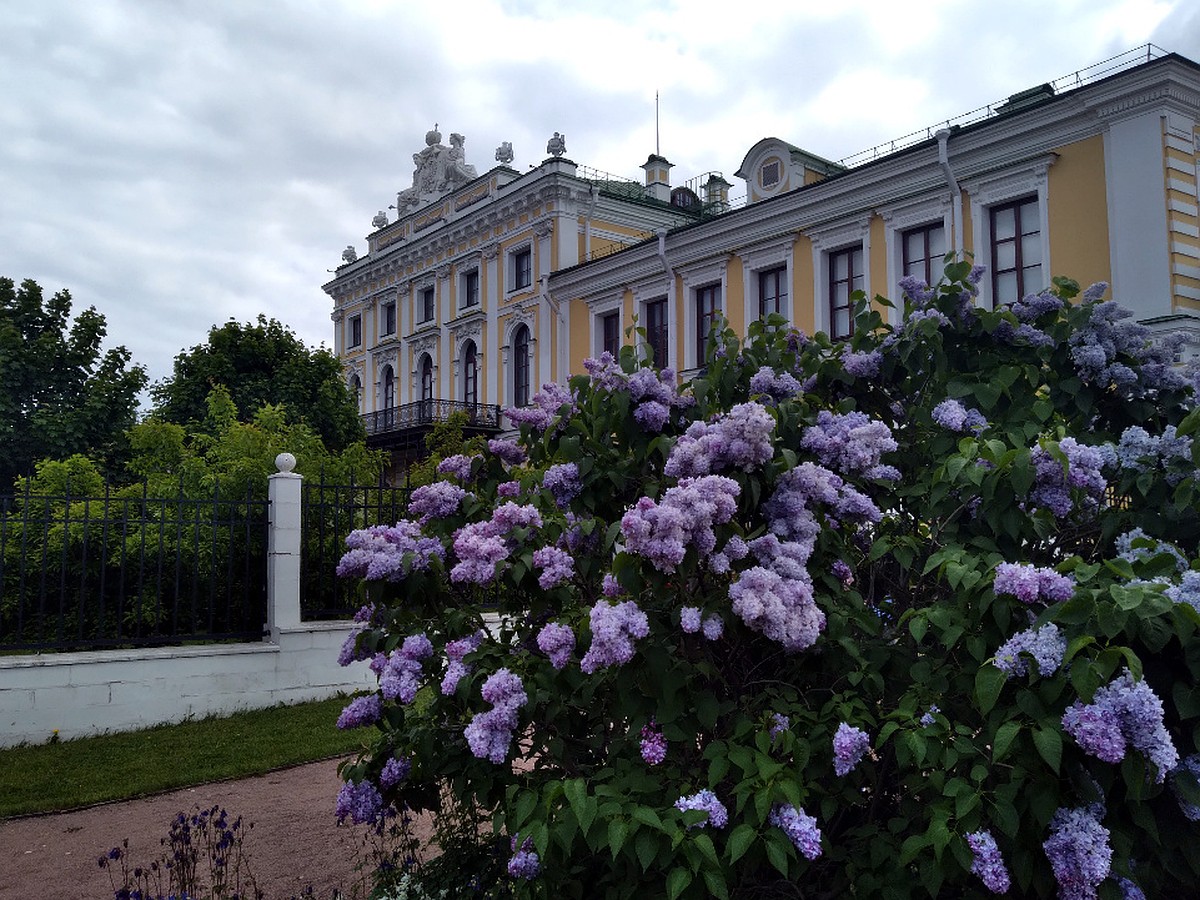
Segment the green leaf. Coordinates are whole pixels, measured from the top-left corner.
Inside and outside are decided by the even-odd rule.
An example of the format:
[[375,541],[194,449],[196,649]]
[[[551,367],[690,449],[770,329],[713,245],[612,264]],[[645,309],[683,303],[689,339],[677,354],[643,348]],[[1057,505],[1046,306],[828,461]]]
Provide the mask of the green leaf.
[[918,615],[913,617],[909,623],[909,630],[913,637],[918,643],[922,640],[928,629],[928,620],[923,616]]
[[658,850],[658,838],[653,832],[644,830],[638,832],[635,842],[635,850],[643,871],[647,870],[657,854]]
[[975,698],[981,712],[986,715],[994,706],[999,697],[1004,684],[1007,678],[1006,674],[991,664],[985,664],[976,672],[975,687]]
[[639,806],[634,808],[632,815],[634,819],[642,823],[650,826],[660,831],[665,831],[663,823],[657,812],[650,808],[645,806]]
[[629,826],[627,821],[623,818],[615,818],[610,820],[608,828],[609,846],[613,859],[615,859],[624,845],[629,833]]
[[728,890],[723,877],[720,872],[705,869],[702,874],[710,895],[721,900],[728,900]]
[[1034,730],[1032,734],[1035,746],[1044,760],[1057,775],[1061,762],[1063,745],[1061,733],[1055,728],[1040,728]]
[[757,834],[754,828],[744,823],[736,827],[731,834],[727,846],[727,850],[731,865],[741,858],[756,838]]
[[564,792],[577,819],[581,818],[581,812],[586,796],[586,782],[581,778],[568,780],[564,784]]
[[768,840],[766,847],[768,859],[775,868],[786,878],[788,875],[788,859],[787,854],[783,847],[779,842],[772,840]]
[[515,807],[513,820],[514,830],[519,830],[528,820],[537,802],[537,797],[536,793],[528,791],[524,791],[518,799]]
[[1013,721],[1008,721],[1001,725],[997,730],[993,743],[993,763],[999,762],[1005,755],[1019,732],[1021,727],[1020,723]]
[[715,866],[719,866],[719,858],[712,840],[708,834],[699,831],[693,839],[694,843],[700,850],[703,855]]
[[682,867],[675,867],[668,876],[667,881],[667,888],[668,900],[675,900],[688,886],[691,882],[693,877],[690,871]]

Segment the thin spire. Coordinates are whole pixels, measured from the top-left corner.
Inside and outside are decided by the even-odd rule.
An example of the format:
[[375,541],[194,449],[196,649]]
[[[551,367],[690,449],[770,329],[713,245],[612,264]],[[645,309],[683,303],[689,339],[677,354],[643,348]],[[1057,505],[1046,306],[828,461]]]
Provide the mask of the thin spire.
[[660,156],[659,127],[659,93],[656,89],[655,104],[655,125],[656,141],[655,154]]

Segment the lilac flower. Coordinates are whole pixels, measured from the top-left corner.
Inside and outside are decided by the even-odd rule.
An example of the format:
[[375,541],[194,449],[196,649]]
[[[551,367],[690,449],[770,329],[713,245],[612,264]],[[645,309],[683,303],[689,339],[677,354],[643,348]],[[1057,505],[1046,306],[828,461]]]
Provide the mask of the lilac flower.
[[1200,754],[1192,754],[1182,760],[1179,765],[1171,774],[1171,786],[1181,811],[1188,820],[1194,822],[1200,821],[1200,807],[1186,800],[1178,786],[1177,779],[1180,774],[1188,773],[1194,781],[1200,781]]
[[1040,599],[1047,602],[1058,602],[1070,599],[1074,592],[1074,581],[1068,576],[1061,575],[1049,568],[1039,568],[1028,564],[1008,563],[1000,563],[996,569],[993,589],[996,595],[1010,595],[1025,603],[1030,604]]
[[492,439],[487,442],[489,451],[500,459],[504,463],[508,465],[520,465],[528,459],[525,450],[513,439]]
[[766,395],[777,401],[785,400],[801,392],[803,386],[794,376],[789,373],[778,374],[768,366],[762,366],[750,380],[750,394]]
[[936,705],[931,705],[925,713],[920,717],[919,722],[923,727],[928,727],[936,723],[935,714],[939,713],[941,709]]
[[377,789],[371,782],[365,780],[357,784],[350,782],[343,783],[336,800],[335,813],[338,823],[342,823],[348,816],[353,824],[364,824],[377,822],[383,813],[383,800]]
[[749,471],[769,461],[774,455],[773,433],[776,421],[763,405],[753,402],[733,406],[729,412],[718,416],[711,422],[695,421],[678,440],[671,451],[664,469],[664,474],[678,478],[703,476],[722,469],[735,468]]
[[984,430],[987,426],[987,421],[979,411],[965,407],[960,401],[953,399],[945,399],[932,410],[931,416],[934,422],[946,430],[958,433],[970,431],[977,432]]
[[653,718],[640,731],[640,752],[643,759],[649,766],[656,766],[664,761],[667,750],[667,742],[661,730]]
[[513,732],[518,724],[518,710],[527,703],[528,698],[520,678],[505,667],[488,677],[481,691],[484,700],[492,704],[492,709],[475,715],[463,731],[472,752],[477,758],[488,759],[497,764],[503,763],[507,758]]
[[[574,414],[577,408],[575,396],[564,387],[554,382],[546,382],[534,396],[530,405],[522,408],[509,408],[504,411],[506,416],[517,425],[528,424],[536,434],[544,432],[557,420],[564,420]],[[564,412],[563,407],[570,407]]]
[[495,577],[497,564],[506,560],[513,544],[508,538],[510,532],[517,528],[540,528],[543,522],[535,507],[508,502],[494,509],[491,520],[471,523],[460,529],[454,536],[454,549],[459,561],[450,571],[451,582],[472,582],[482,584],[490,583]]
[[715,641],[721,638],[724,627],[723,620],[719,615],[714,613],[706,617],[703,622],[701,628],[702,633],[705,638],[710,641]]
[[443,696],[449,696],[454,694],[461,679],[470,673],[472,667],[464,662],[465,655],[475,651],[480,646],[485,636],[484,631],[480,629],[470,636],[448,642],[445,648],[447,660],[447,669],[440,688]]
[[510,877],[531,880],[537,877],[540,871],[540,860],[538,855],[533,849],[533,843],[531,838],[527,838],[518,846],[518,838],[514,836],[511,840],[510,849],[514,852],[507,867]]
[[623,591],[617,579],[611,573],[607,573],[603,576],[602,583],[602,595],[609,598],[614,598],[621,595]]
[[422,661],[431,656],[433,651],[432,644],[423,632],[405,638],[403,644],[388,656],[386,664],[380,677],[380,689],[385,699],[398,700],[405,704],[411,703],[420,687],[420,678],[422,674]]
[[1121,877],[1116,879],[1116,883],[1122,894],[1122,900],[1146,900],[1145,894],[1139,886],[1129,879]]
[[355,699],[343,709],[337,721],[337,728],[342,729],[348,729],[373,724],[379,720],[382,710],[380,696],[374,693]]
[[536,639],[539,649],[549,657],[552,666],[557,670],[564,668],[575,647],[576,640],[574,632],[569,626],[556,623],[546,623],[539,632]]
[[697,607],[691,607],[689,606],[680,608],[680,626],[682,631],[689,634],[700,632],[702,611]]
[[561,508],[565,508],[580,492],[582,488],[579,470],[577,464],[573,463],[557,464],[547,469],[543,477],[543,487],[551,492],[557,505]]
[[661,432],[669,419],[670,415],[670,408],[663,404],[656,401],[646,401],[637,405],[634,411],[634,418],[637,423],[644,431],[656,434]]
[[407,777],[411,770],[411,760],[392,757],[387,760],[384,766],[379,779],[381,787],[385,789],[391,788]]
[[920,308],[929,304],[934,298],[936,291],[924,280],[912,275],[907,275],[898,282],[903,297],[916,307]]
[[730,586],[729,591],[733,611],[752,629],[781,644],[791,652],[805,649],[814,643],[825,625],[825,615],[814,602],[811,581],[803,569],[798,573],[801,577],[788,578],[773,568],[755,566],[741,573],[737,581]]
[[[354,531],[346,538],[347,552],[338,564],[337,575],[341,577],[353,577],[376,580],[401,581],[410,570],[427,571],[434,560],[444,560],[445,549],[437,538],[422,536],[420,523],[403,519],[394,526],[375,526]],[[404,558],[411,553],[407,564]]]
[[804,857],[812,861],[821,855],[821,833],[815,818],[806,814],[804,810],[793,805],[778,804],[773,808],[768,820],[770,824],[781,829]]
[[708,815],[708,819],[691,824],[688,829],[711,825],[716,828],[724,828],[728,822],[728,814],[726,808],[711,790],[703,789],[695,794],[688,796],[682,796],[675,802],[675,807],[682,812],[693,810],[705,811]]
[[[1176,571],[1183,574],[1184,582],[1188,581],[1189,562],[1174,544],[1151,537],[1142,528],[1135,528],[1115,538],[1114,546],[1120,558],[1133,562],[1150,559],[1159,554],[1168,553],[1175,559]],[[1169,588],[1166,593],[1176,602],[1182,602],[1178,596],[1173,596]]]
[[581,661],[581,670],[586,674],[591,674],[601,668],[623,665],[632,658],[634,650],[633,641],[647,636],[649,629],[647,618],[633,600],[614,605],[603,599],[594,604],[590,614],[591,645]]
[[772,725],[769,730],[769,735],[772,740],[790,729],[790,719],[785,715],[778,713],[772,713]]
[[658,504],[649,497],[643,497],[622,517],[621,530],[628,552],[648,558],[656,568],[665,573],[673,573],[683,560],[689,546],[693,546],[702,559],[711,554],[717,542],[713,526],[728,522],[736,511],[736,499],[741,489],[736,482],[722,476],[709,476],[682,479],[678,485],[667,490]]
[[1057,312],[1065,306],[1064,301],[1049,290],[1045,290],[1040,293],[1028,295],[1014,303],[1009,307],[1019,321],[1024,323],[1031,322],[1050,312]]
[[837,578],[844,588],[848,588],[853,585],[854,581],[853,571],[847,563],[840,559],[835,561],[831,567],[831,573]]
[[865,731],[842,722],[839,726],[833,739],[833,746],[836,774],[840,777],[845,776],[857,766],[868,749],[870,744],[870,739]]
[[1184,383],[1182,376],[1174,370],[1174,358],[1183,338],[1182,333],[1154,343],[1146,326],[1125,321],[1133,314],[1115,302],[1105,301],[1086,305],[1091,314],[1088,323],[1070,336],[1071,354],[1079,378],[1101,390],[1114,390],[1120,397],[1139,398],[1153,395],[1160,391],[1181,389]]
[[570,554],[556,547],[550,546],[540,548],[533,553],[532,560],[534,567],[542,570],[539,580],[539,585],[543,590],[547,590],[571,578],[574,574],[574,561]]
[[423,525],[435,518],[445,518],[457,512],[462,500],[469,494],[464,489],[448,481],[439,481],[431,484],[419,487],[412,492],[408,508],[410,515],[417,516],[419,523]]
[[359,639],[365,628],[365,624],[359,623],[348,634],[339,651],[337,661],[340,666],[347,666],[354,662],[364,660],[370,655],[370,651],[364,646],[360,646]]
[[614,392],[625,389],[628,382],[627,378],[611,352],[605,350],[599,358],[588,357],[583,360],[583,366],[591,378],[593,389]]
[[1096,818],[1094,809],[1084,808],[1058,808],[1050,823],[1050,834],[1043,846],[1059,887],[1059,897],[1063,900],[1094,900],[1097,896],[1096,888],[1110,873],[1112,850],[1108,843],[1109,833]]
[[857,378],[872,378],[878,376],[881,368],[882,360],[882,353],[878,350],[867,352],[856,352],[845,349],[841,355],[841,360],[847,373]]
[[497,498],[516,498],[520,495],[521,486],[519,481],[512,480],[497,484]]
[[1122,675],[1097,691],[1090,705],[1078,701],[1065,711],[1062,719],[1064,730],[1073,737],[1084,751],[1106,762],[1115,763],[1123,759],[1127,742],[1146,756],[1156,769],[1155,783],[1162,783],[1168,773],[1176,767],[1179,757],[1170,734],[1165,726],[1163,703],[1145,681],[1135,681],[1129,671],[1125,670]]
[[1029,654],[1037,663],[1038,674],[1042,677],[1051,677],[1062,664],[1067,648],[1066,641],[1055,624],[1051,623],[1036,629],[1031,628],[1014,634],[996,652],[994,660],[995,666],[1010,676],[1021,676],[1027,673],[1027,664],[1021,653]]
[[449,474],[465,482],[471,478],[473,461],[481,457],[474,455],[457,454],[445,458],[438,464],[437,469],[438,474]]
[[1034,466],[1036,481],[1028,499],[1031,506],[1048,508],[1057,518],[1066,518],[1076,507],[1076,500],[1071,491],[1079,491],[1078,508],[1083,512],[1092,512],[1098,508],[1107,488],[1107,482],[1101,471],[1104,463],[1102,454],[1095,448],[1080,444],[1071,437],[1066,437],[1058,442],[1058,448],[1067,458],[1067,467],[1064,473],[1063,465],[1042,446],[1035,447],[1030,454]]
[[1011,885],[1009,874],[996,842],[990,831],[985,830],[966,835],[966,840],[974,856],[971,871],[980,877],[984,884],[992,893],[1001,894],[1007,892]]

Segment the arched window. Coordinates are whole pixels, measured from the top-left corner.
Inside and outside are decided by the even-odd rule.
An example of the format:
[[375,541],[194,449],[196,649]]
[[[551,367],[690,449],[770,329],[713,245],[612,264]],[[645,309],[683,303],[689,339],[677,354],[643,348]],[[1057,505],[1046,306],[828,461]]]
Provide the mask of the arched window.
[[433,365],[430,355],[424,354],[421,360],[420,367],[420,398],[421,402],[420,411],[420,419],[426,422],[431,421],[433,414]]
[[513,335],[512,341],[513,377],[513,397],[512,402],[514,407],[523,407],[528,405],[530,401],[530,385],[531,377],[529,353],[530,336],[528,327],[520,324]]
[[385,426],[393,426],[395,421],[396,393],[396,385],[394,373],[391,365],[385,365],[383,370],[382,383],[383,417]]
[[349,385],[350,389],[356,409],[361,413],[361,402],[362,386],[360,378],[357,374],[353,374]]
[[[463,402],[473,408],[478,402],[478,375],[477,352],[474,341],[468,340],[464,345],[462,357],[462,366]],[[467,409],[468,415],[474,415],[474,409]]]

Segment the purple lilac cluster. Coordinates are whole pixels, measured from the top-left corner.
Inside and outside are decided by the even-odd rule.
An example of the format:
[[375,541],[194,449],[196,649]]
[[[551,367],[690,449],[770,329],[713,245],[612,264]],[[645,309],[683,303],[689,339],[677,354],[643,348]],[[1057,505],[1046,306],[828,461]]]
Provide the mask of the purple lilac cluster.
[[424,632],[406,637],[401,646],[390,653],[380,676],[380,689],[385,699],[398,700],[404,704],[411,703],[420,687],[420,678],[422,674],[422,662],[433,654],[432,644]]
[[[1114,389],[1123,397],[1142,398],[1163,390],[1177,390],[1184,386],[1184,378],[1175,370],[1174,361],[1184,337],[1180,332],[1155,341],[1146,326],[1128,321],[1133,313],[1114,302],[1089,303],[1091,314],[1087,323],[1070,337],[1072,360],[1081,379],[1102,390]],[[1131,365],[1118,361],[1121,356],[1127,359]]]
[[349,782],[343,784],[336,798],[335,813],[339,825],[348,818],[354,824],[365,824],[377,822],[383,814],[383,799],[376,787],[369,781],[365,780],[357,784]]
[[497,484],[496,490],[497,498],[514,499],[520,495],[521,489],[520,481],[510,480],[512,481],[501,482]]
[[768,823],[782,830],[800,853],[809,860],[813,860],[821,856],[821,833],[815,818],[806,814],[803,809],[789,804],[776,804],[769,816]]
[[507,537],[514,528],[539,528],[543,525],[540,515],[534,506],[507,502],[496,508],[490,520],[466,525],[454,535],[454,550],[459,562],[451,569],[450,578],[453,582],[472,582],[486,585],[495,578],[497,564],[506,559],[512,547]]
[[683,560],[689,546],[694,547],[701,559],[711,554],[716,544],[714,526],[727,523],[736,511],[740,488],[736,482],[723,476],[707,475],[699,478],[686,478],[667,490],[659,503],[644,496],[622,517],[621,530],[628,552],[648,558],[656,568],[665,573],[673,573]]
[[478,454],[472,455],[456,454],[445,458],[437,465],[437,474],[450,475],[464,482],[470,480],[474,461],[481,458]]
[[790,729],[790,719],[785,715],[778,713],[773,713],[771,719],[772,724],[769,729],[769,737],[773,740]]
[[1150,559],[1160,554],[1168,553],[1175,559],[1176,571],[1185,574],[1189,567],[1188,561],[1174,544],[1150,536],[1141,528],[1137,527],[1115,538],[1114,546],[1119,558],[1132,562]]
[[951,432],[960,433],[970,432],[979,433],[988,427],[988,421],[977,409],[965,407],[960,401],[948,398],[935,406],[931,413],[932,420],[941,427]]
[[855,581],[852,568],[844,561],[839,559],[834,562],[831,567],[831,572],[838,580],[841,584],[843,588],[847,589],[853,585]]
[[557,623],[546,623],[539,632],[536,639],[538,648],[549,657],[552,666],[557,670],[563,669],[567,663],[575,647],[576,639],[574,632],[569,626]]
[[1181,581],[1178,585],[1168,587],[1165,592],[1167,597],[1176,603],[1187,603],[1200,613],[1200,571],[1190,570],[1183,573]]
[[337,660],[340,666],[347,666],[354,662],[367,659],[371,652],[364,646],[360,645],[359,638],[371,623],[373,624],[376,608],[372,603],[360,608],[353,618],[354,626],[340,648]]
[[996,569],[993,589],[996,595],[1010,595],[1027,604],[1031,604],[1039,600],[1049,603],[1069,600],[1074,592],[1074,581],[1069,576],[1061,575],[1050,568],[1018,563],[1000,563]]
[[824,410],[819,413],[816,424],[806,429],[801,440],[801,448],[816,454],[821,464],[844,476],[886,477],[891,472],[878,471],[883,454],[895,451],[898,446],[885,422],[870,419],[864,412],[837,414]]
[[914,307],[923,308],[932,302],[937,292],[925,280],[913,275],[907,275],[898,282],[903,298],[911,303]]
[[698,607],[685,606],[680,609],[680,626],[682,631],[689,634],[694,634],[699,632],[701,628],[702,612]]
[[601,598],[593,607],[590,613],[591,645],[581,661],[581,670],[586,674],[591,674],[601,668],[623,665],[633,658],[634,640],[646,637],[649,632],[648,619],[633,600],[614,605]]
[[355,699],[343,709],[336,723],[339,729],[349,729],[373,724],[379,720],[382,710],[380,695],[372,693]]
[[1200,781],[1200,754],[1192,754],[1182,760],[1171,776],[1171,786],[1181,811],[1188,820],[1194,822],[1200,821],[1200,807],[1186,800],[1179,789],[1176,781],[1181,771],[1188,774],[1196,781]]
[[847,348],[841,353],[841,361],[847,373],[857,378],[873,378],[879,375],[883,359],[882,353],[878,350],[863,352],[852,351]]
[[1028,295],[1012,304],[1009,308],[1021,323],[1030,323],[1048,313],[1057,312],[1065,307],[1064,301],[1050,290],[1043,290],[1042,292]]
[[1071,491],[1082,491],[1078,506],[1081,511],[1090,512],[1098,508],[1107,488],[1107,482],[1102,472],[1104,457],[1100,449],[1080,444],[1072,437],[1064,437],[1057,446],[1066,457],[1067,465],[1065,473],[1062,463],[1042,446],[1033,447],[1031,454],[1037,480],[1028,498],[1029,503],[1036,508],[1047,508],[1059,519],[1065,518],[1077,507]]
[[1051,819],[1049,838],[1042,844],[1059,887],[1059,900],[1095,900],[1098,886],[1110,874],[1112,850],[1108,842],[1110,832],[1100,824],[1097,810],[1093,807],[1059,808]]
[[527,455],[525,451],[514,439],[490,439],[487,443],[489,451],[500,459],[502,463],[510,466],[523,464],[527,459]]
[[475,715],[464,730],[464,735],[474,756],[500,764],[506,760],[513,732],[518,723],[518,710],[527,703],[528,698],[520,677],[505,668],[501,668],[484,682],[481,692],[484,700],[492,704],[492,709]]
[[562,416],[564,420],[574,414],[576,407],[576,399],[572,392],[553,381],[542,384],[541,390],[534,395],[531,405],[519,408],[513,407],[507,408],[504,412],[511,422],[517,425],[527,424],[537,433],[542,434],[556,421],[563,407],[568,405],[572,408]]
[[419,524],[423,525],[436,518],[445,518],[457,512],[463,499],[469,495],[466,490],[448,481],[440,481],[419,487],[412,491],[407,511],[412,515],[418,517]]
[[840,777],[845,776],[857,766],[869,748],[870,740],[866,732],[843,721],[839,726],[832,741],[836,774]]
[[653,718],[640,730],[640,753],[644,761],[651,766],[659,765],[665,760],[667,749],[667,742],[661,730]]
[[1010,676],[1024,676],[1027,671],[1027,663],[1021,654],[1028,654],[1036,661],[1038,674],[1042,677],[1051,677],[1062,664],[1067,648],[1066,640],[1055,624],[1051,623],[1036,629],[1032,628],[1014,634],[997,650],[994,659],[995,666]]
[[454,694],[461,679],[470,673],[472,667],[464,662],[465,656],[478,649],[485,636],[485,632],[481,629],[469,636],[448,642],[445,647],[445,652],[447,660],[447,669],[440,687],[441,692],[445,697]]
[[571,555],[558,547],[546,546],[533,552],[532,561],[534,567],[541,570],[538,581],[540,587],[544,590],[548,590],[570,579],[574,574],[574,561]]
[[821,528],[812,507],[819,502],[826,507],[826,515],[834,521],[855,524],[878,522],[882,517],[881,511],[871,499],[825,467],[809,462],[804,462],[784,474],[779,480],[776,489],[763,508],[772,532],[785,539],[798,541],[807,546],[810,554]]
[[1065,711],[1062,720],[1064,730],[1073,737],[1084,751],[1106,762],[1115,763],[1124,759],[1127,743],[1142,753],[1156,768],[1155,783],[1162,783],[1168,773],[1178,765],[1179,756],[1164,722],[1164,709],[1160,699],[1145,681],[1135,681],[1131,673],[1126,669],[1122,675],[1097,691],[1090,705],[1078,701]]
[[1176,426],[1167,425],[1160,436],[1153,436],[1139,426],[1131,426],[1123,432],[1117,445],[1107,445],[1100,450],[1105,453],[1105,463],[1107,467],[1131,470],[1139,473],[1148,472],[1158,475],[1165,472],[1165,479],[1172,487],[1187,477],[1197,477],[1198,473],[1192,459],[1192,438],[1188,436],[1178,436]]
[[[423,571],[428,569],[434,559],[445,560],[445,549],[438,539],[422,535],[420,523],[402,519],[393,526],[375,526],[351,532],[346,539],[347,551],[337,565],[337,575],[341,577],[399,581],[411,570]],[[404,563],[407,554],[411,554],[409,564]]]
[[[781,644],[789,651],[803,650],[813,645],[825,625],[825,615],[814,601],[811,579],[801,565],[799,577],[787,577],[775,567],[754,566],[742,572],[729,589],[732,608],[748,627]],[[784,544],[771,536],[779,547],[798,547],[796,543]],[[789,561],[786,555],[781,561]]]
[[706,617],[703,621],[701,631],[706,640],[713,641],[719,640],[722,637],[724,629],[723,619],[718,614],[714,613]]
[[785,400],[795,396],[802,391],[803,387],[800,381],[791,374],[786,372],[778,374],[770,366],[763,366],[750,379],[750,391],[752,395],[766,395],[776,402]]
[[966,840],[974,856],[971,871],[978,876],[992,893],[1001,894],[1006,893],[1011,885],[1010,877],[1005,863],[994,838],[990,831],[984,830],[966,835]]
[[926,712],[919,718],[919,724],[926,728],[936,723],[935,715],[941,712],[940,708],[935,704],[930,706]]
[[716,828],[724,828],[728,822],[728,814],[726,808],[711,790],[704,789],[690,796],[682,796],[675,802],[675,807],[682,812],[696,810],[706,812],[708,817],[689,826],[689,829],[711,825]]
[[379,780],[380,786],[385,789],[393,787],[408,776],[411,771],[411,761],[407,759],[399,759],[391,756],[386,762],[381,772]]
[[1145,894],[1136,883],[1127,878],[1119,877],[1116,879],[1117,887],[1121,890],[1122,900],[1146,900]]
[[708,568],[716,574],[725,574],[729,572],[732,563],[749,555],[750,551],[746,542],[739,535],[731,535],[720,551],[712,554],[708,559]]
[[636,371],[629,377],[628,384],[631,399],[636,405],[634,409],[634,419],[642,429],[650,433],[660,433],[669,418],[672,409],[690,405],[694,400],[689,396],[680,395],[675,388],[676,375],[673,369],[665,368],[656,374],[653,369],[643,368]]
[[733,468],[749,471],[768,462],[774,455],[773,436],[776,422],[767,408],[755,401],[734,406],[725,414],[719,415],[710,422],[695,421],[676,442],[664,467],[664,474],[673,477],[703,476],[719,470]]
[[556,504],[561,508],[568,506],[578,495],[582,489],[582,485],[579,469],[575,462],[553,465],[547,469],[543,477],[543,487],[551,492]]
[[1055,338],[1032,323],[1023,322],[1014,327],[1010,321],[1001,321],[996,327],[992,335],[995,340],[1006,344],[1036,347],[1052,346],[1056,344]]
[[536,878],[540,871],[540,858],[533,848],[533,842],[531,838],[526,838],[518,844],[518,837],[514,836],[511,840],[510,847],[513,853],[508,863],[507,870],[510,877],[528,880]]
[[583,365],[589,376],[594,390],[602,390],[612,393],[626,388],[628,382],[628,378],[611,352],[605,351],[598,357],[588,357],[583,360]]

